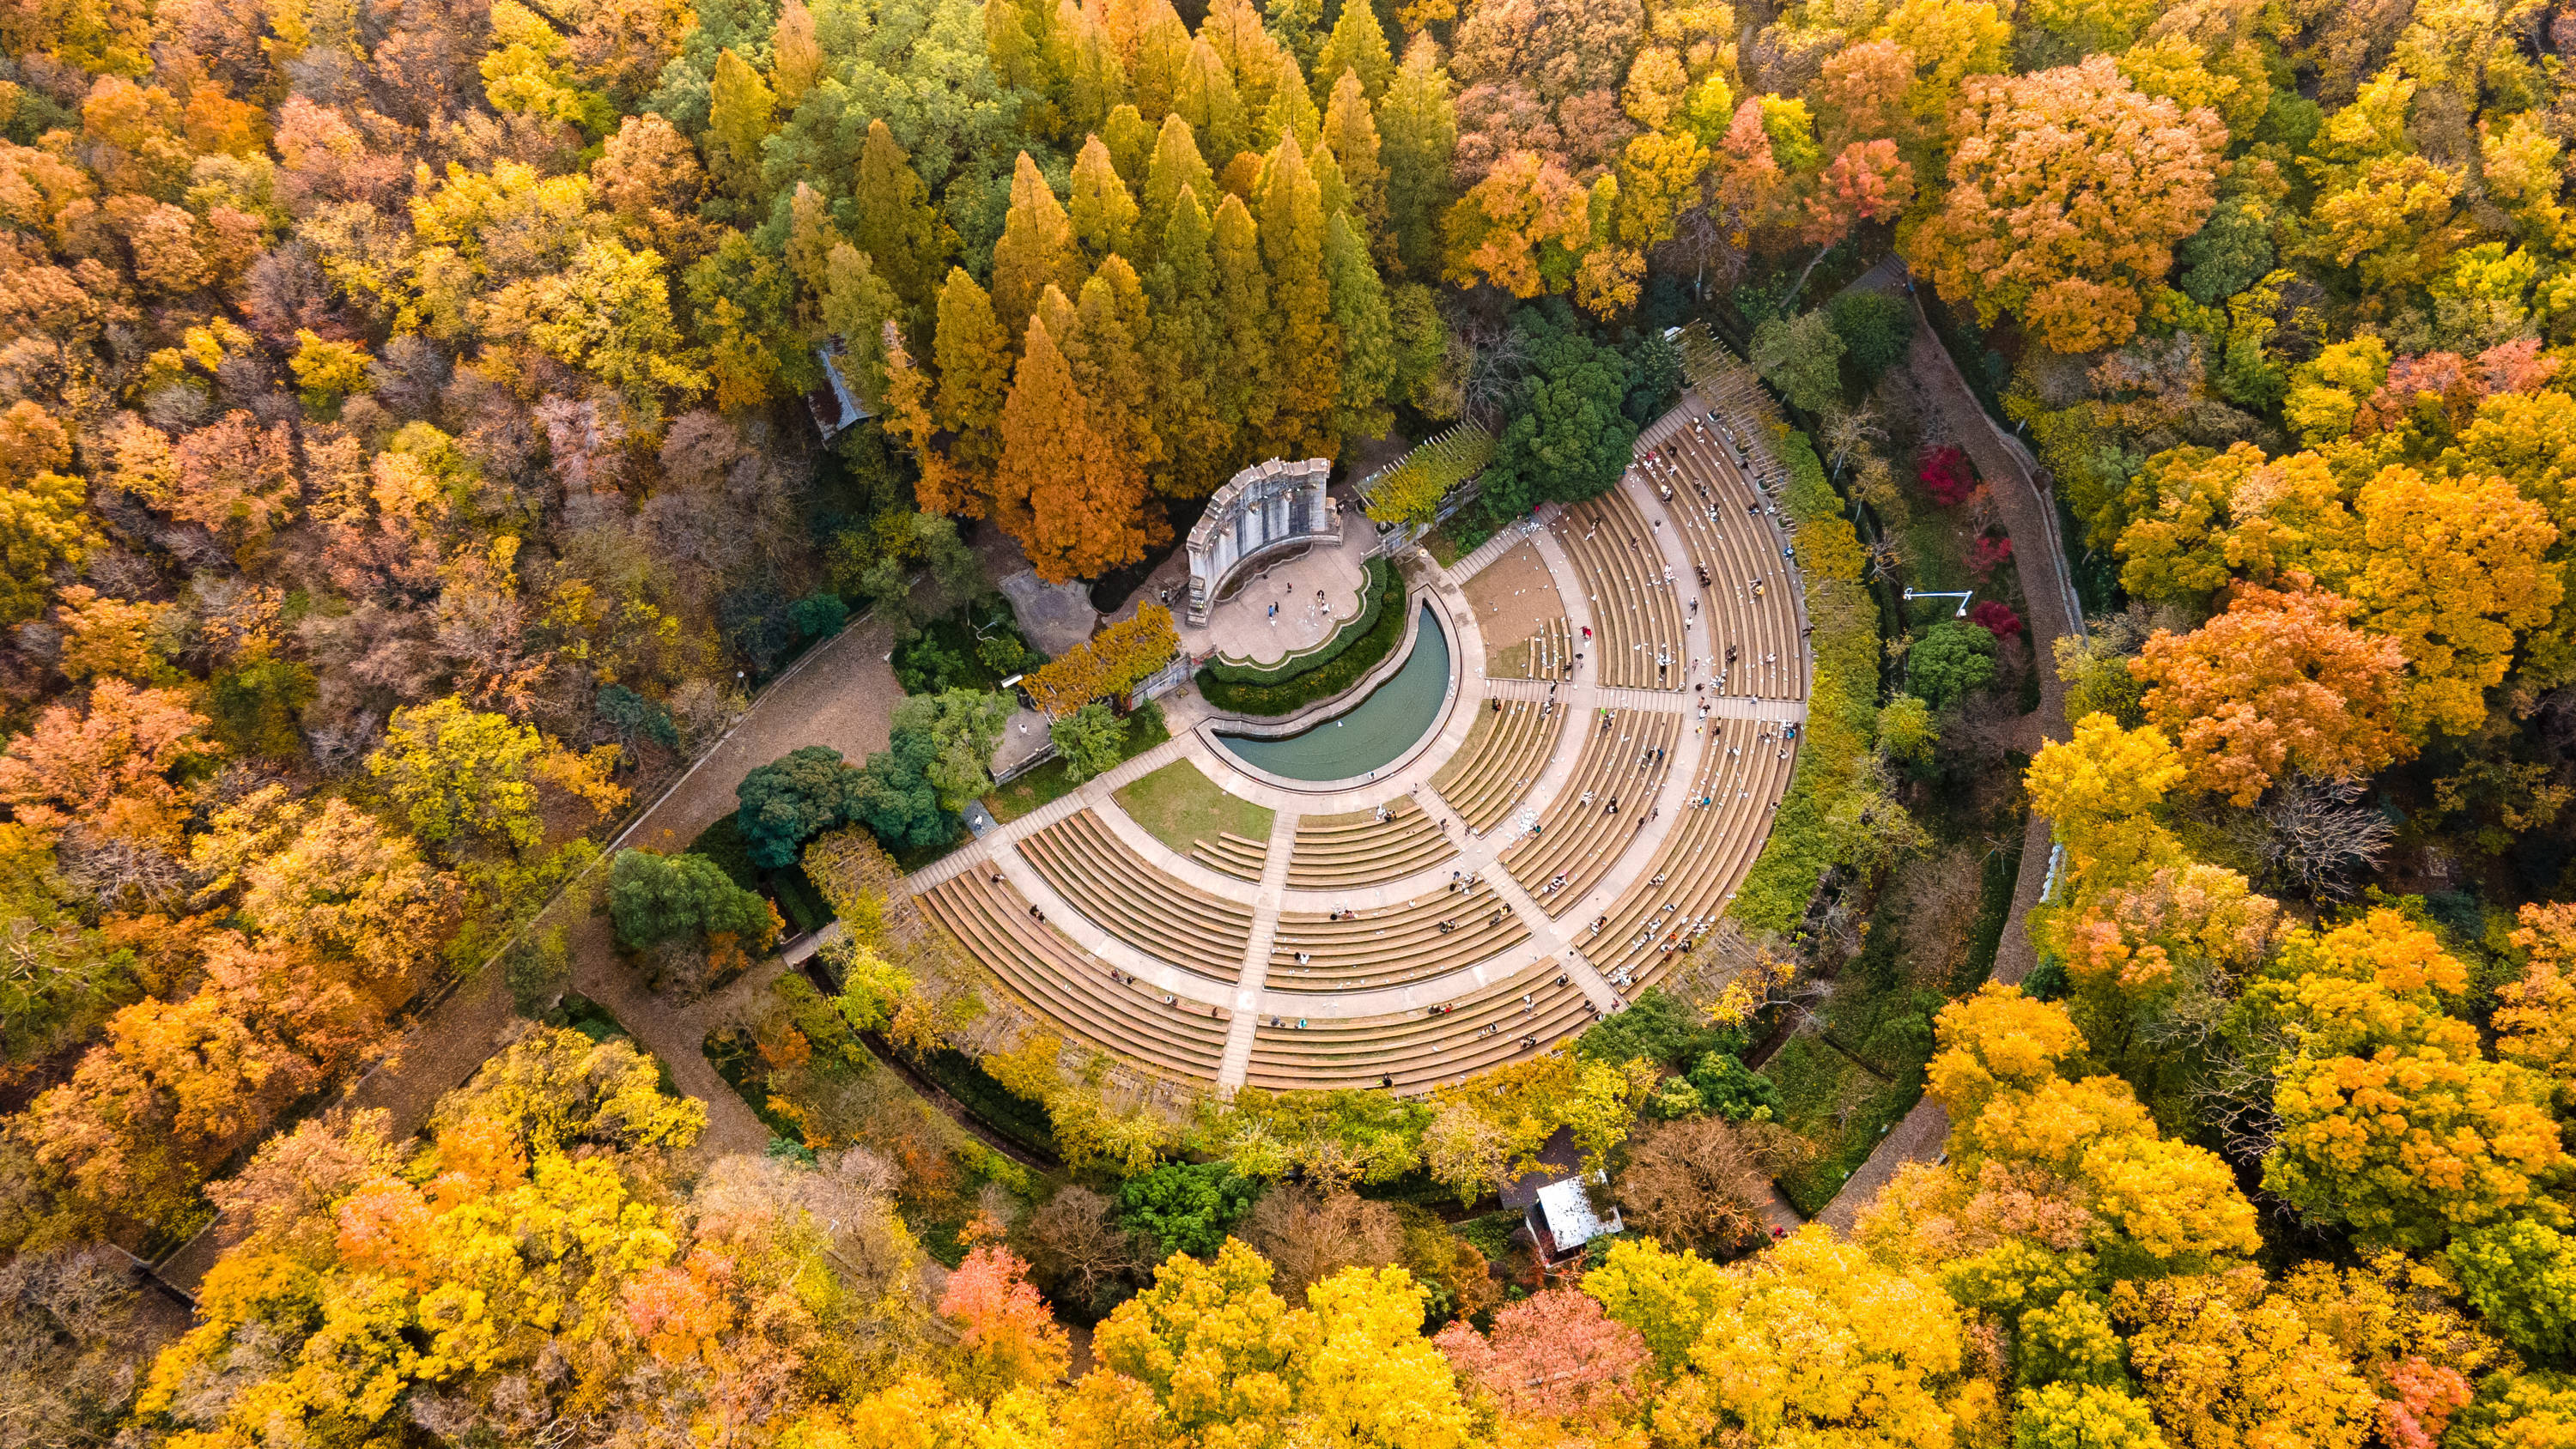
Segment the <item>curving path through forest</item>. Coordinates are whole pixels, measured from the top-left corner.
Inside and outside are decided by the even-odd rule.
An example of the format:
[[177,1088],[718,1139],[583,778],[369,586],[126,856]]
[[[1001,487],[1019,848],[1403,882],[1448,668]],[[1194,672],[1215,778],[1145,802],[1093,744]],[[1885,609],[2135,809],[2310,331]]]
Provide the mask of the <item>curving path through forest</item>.
[[[2067,574],[2054,501],[2026,448],[2000,428],[1983,408],[1929,322],[1902,263],[1891,255],[1854,283],[1854,287],[1903,294],[1914,304],[1918,323],[1906,364],[1941,410],[1958,442],[1986,480],[2012,480],[1991,495],[2008,533],[2022,545],[2014,551],[2029,609],[2026,620],[2041,688],[2041,707],[2024,719],[2035,724],[2032,743],[2070,738],[2063,711],[2064,688],[2055,668],[2054,642],[2085,631],[2080,601]],[[1907,1162],[1937,1162],[1944,1155],[1949,1123],[1945,1109],[1926,1098],[1894,1127],[1816,1219],[1847,1234],[1857,1216]],[[2033,811],[2028,818],[2015,891],[1991,974],[1994,981],[2016,985],[2034,968],[2037,959],[2024,922],[2046,886],[2054,842],[2052,821]]]

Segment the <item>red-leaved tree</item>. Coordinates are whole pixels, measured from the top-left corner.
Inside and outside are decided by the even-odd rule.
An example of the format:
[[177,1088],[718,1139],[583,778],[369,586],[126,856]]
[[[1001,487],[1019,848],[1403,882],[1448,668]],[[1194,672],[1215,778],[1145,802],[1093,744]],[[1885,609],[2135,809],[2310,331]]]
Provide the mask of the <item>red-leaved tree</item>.
[[1480,1335],[1464,1322],[1452,1321],[1435,1340],[1461,1378],[1492,1395],[1505,1415],[1521,1419],[1592,1419],[1633,1407],[1643,1390],[1643,1375],[1652,1355],[1637,1330],[1606,1317],[1599,1302],[1573,1288],[1548,1289],[1498,1311],[1491,1335]]

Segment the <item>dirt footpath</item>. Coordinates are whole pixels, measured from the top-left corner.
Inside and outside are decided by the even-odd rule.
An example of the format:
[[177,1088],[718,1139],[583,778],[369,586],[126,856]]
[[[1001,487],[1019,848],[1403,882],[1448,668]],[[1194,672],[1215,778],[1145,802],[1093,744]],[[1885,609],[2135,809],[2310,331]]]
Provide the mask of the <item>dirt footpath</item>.
[[1463,586],[1486,646],[1485,673],[1492,678],[1527,678],[1528,642],[1546,620],[1563,620],[1565,612],[1552,577],[1534,545],[1523,541],[1481,570]]
[[705,827],[738,807],[735,786],[751,771],[803,746],[822,745],[838,750],[855,765],[888,743],[892,708],[903,697],[886,658],[892,648],[888,626],[872,618],[815,647],[761,697],[754,710],[661,801],[633,825],[617,844],[668,852],[683,849]]

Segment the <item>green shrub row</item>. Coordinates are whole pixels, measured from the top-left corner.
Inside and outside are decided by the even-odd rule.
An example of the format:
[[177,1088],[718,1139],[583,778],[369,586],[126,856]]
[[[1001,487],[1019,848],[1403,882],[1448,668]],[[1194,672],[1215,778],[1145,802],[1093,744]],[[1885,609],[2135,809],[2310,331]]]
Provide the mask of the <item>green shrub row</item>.
[[1376,624],[1395,581],[1392,568],[1384,558],[1371,558],[1366,562],[1367,576],[1360,613],[1311,651],[1292,656],[1273,666],[1236,665],[1216,658],[1201,673],[1230,685],[1279,686],[1330,663],[1348,650]]
[[1382,662],[1400,643],[1408,623],[1404,584],[1390,569],[1388,583],[1378,597],[1379,611],[1375,624],[1329,663],[1280,684],[1266,686],[1231,684],[1216,678],[1205,668],[1197,675],[1198,688],[1210,704],[1218,709],[1248,715],[1273,717],[1288,714],[1309,704],[1345,690]]
[[1798,925],[1823,876],[1840,862],[1861,854],[1877,810],[1898,810],[1894,800],[1863,798],[1879,794],[1868,761],[1875,733],[1879,686],[1877,606],[1862,585],[1863,555],[1854,531],[1805,434],[1791,431],[1777,443],[1791,476],[1782,496],[1783,511],[1796,522],[1796,550],[1805,588],[1815,672],[1795,774],[1775,816],[1769,837],[1729,913],[1746,928],[1786,933]]

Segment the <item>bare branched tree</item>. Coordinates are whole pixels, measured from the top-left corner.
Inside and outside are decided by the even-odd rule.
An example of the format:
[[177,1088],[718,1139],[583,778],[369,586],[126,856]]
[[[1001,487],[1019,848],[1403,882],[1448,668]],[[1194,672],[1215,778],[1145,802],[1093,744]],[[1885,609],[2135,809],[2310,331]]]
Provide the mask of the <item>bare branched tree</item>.
[[1348,1191],[1317,1192],[1301,1187],[1283,1187],[1267,1193],[1255,1206],[1245,1224],[1245,1239],[1272,1261],[1274,1289],[1293,1302],[1304,1301],[1305,1289],[1348,1266],[1386,1266],[1403,1257],[1404,1235],[1400,1221],[1389,1204],[1363,1199]]
[[1826,446],[1826,462],[1832,473],[1838,477],[1845,467],[1876,443],[1884,442],[1887,436],[1873,407],[1865,403],[1857,408],[1830,410],[1821,429]]
[[1040,1282],[1059,1300],[1079,1304],[1095,1302],[1100,1291],[1140,1267],[1133,1236],[1120,1226],[1113,1205],[1099,1194],[1078,1186],[1067,1186],[1023,1221],[1014,1237]]
[[2395,833],[2383,812],[2365,801],[2362,783],[2354,780],[2322,780],[2301,775],[2276,788],[2259,809],[2256,848],[2268,872],[2321,904],[2350,898],[2355,877],[2375,868]]
[[24,1253],[0,1269],[0,1440],[34,1449],[106,1443],[133,1392],[136,1369],[133,1344],[125,1343],[135,1297],[128,1259],[111,1247]]
[[1452,335],[1469,354],[1462,391],[1465,416],[1482,426],[1498,430],[1505,411],[1517,395],[1519,381],[1528,363],[1527,338],[1502,319],[1470,315],[1457,318]]
[[1773,1176],[1802,1160],[1812,1150],[1793,1134],[1767,1123],[1734,1124],[1710,1118],[1657,1124],[1640,1133],[1619,1184],[1619,1202],[1638,1227],[1664,1238],[1719,1250],[1758,1239],[1765,1230],[1764,1206]]

